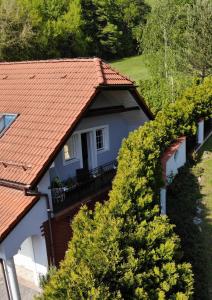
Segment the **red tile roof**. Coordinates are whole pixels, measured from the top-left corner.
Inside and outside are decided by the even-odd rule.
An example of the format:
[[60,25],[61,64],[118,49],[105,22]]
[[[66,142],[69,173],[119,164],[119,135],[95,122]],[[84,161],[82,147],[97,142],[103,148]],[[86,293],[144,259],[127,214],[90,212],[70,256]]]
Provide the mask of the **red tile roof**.
[[8,234],[32,206],[36,201],[38,199],[34,196],[25,196],[23,192],[23,191],[10,188],[2,186],[0,186],[0,241],[5,238],[7,234]]
[[32,184],[40,176],[41,172],[58,149],[63,138],[69,133],[92,100],[96,93],[99,86],[112,86],[117,85],[133,86],[133,82],[112,69],[109,65],[97,58],[92,59],[75,59],[59,60],[5,63],[0,63],[0,113],[14,113],[19,114],[17,118],[0,139],[0,180],[4,180],[26,184]]
[[166,173],[166,167],[167,161],[171,158],[173,154],[175,154],[180,147],[182,143],[186,140],[186,137],[184,136],[179,138],[178,138],[174,143],[169,146],[163,154],[161,158],[162,170],[162,174],[164,182],[166,182],[167,178]]

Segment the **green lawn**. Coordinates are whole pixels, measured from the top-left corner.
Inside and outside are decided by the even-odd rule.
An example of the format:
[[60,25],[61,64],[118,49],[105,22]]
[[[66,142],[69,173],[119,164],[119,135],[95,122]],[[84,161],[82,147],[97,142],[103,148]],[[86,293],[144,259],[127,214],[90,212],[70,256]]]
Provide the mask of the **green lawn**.
[[[199,159],[195,165],[183,168],[181,172],[177,175],[172,184],[169,188],[168,193],[167,207],[168,215],[172,223],[176,224],[176,233],[180,236],[182,247],[184,254],[184,260],[191,263],[193,269],[195,281],[195,300],[212,300],[212,136],[201,150]],[[194,220],[201,222],[198,224],[194,224]]]
[[[139,80],[143,80],[151,78],[150,77],[150,73],[146,64],[147,60],[145,56],[146,55],[138,55],[136,56],[128,57],[118,60],[114,61],[110,61],[112,66],[123,74],[126,75],[132,80],[136,81],[137,85],[139,82]],[[146,3],[153,7],[155,6],[158,0],[146,0]]]
[[111,66],[122,73],[123,74],[127,75],[132,80],[136,81],[137,85],[139,81],[140,80],[144,80],[150,78],[150,74],[146,65],[147,60],[146,59],[144,55],[137,55],[139,56],[134,56],[126,58],[125,58],[111,62]]

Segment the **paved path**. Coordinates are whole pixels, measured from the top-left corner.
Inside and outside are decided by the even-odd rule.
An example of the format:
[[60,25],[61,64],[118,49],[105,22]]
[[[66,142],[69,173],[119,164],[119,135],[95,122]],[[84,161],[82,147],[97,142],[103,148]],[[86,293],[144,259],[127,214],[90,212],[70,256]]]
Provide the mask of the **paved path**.
[[[24,300],[32,300],[34,295],[38,294],[39,289],[32,284],[32,283],[27,281],[20,277],[18,278],[21,295],[21,299]],[[8,300],[8,298],[5,284],[4,279],[1,268],[0,269],[0,300]]]

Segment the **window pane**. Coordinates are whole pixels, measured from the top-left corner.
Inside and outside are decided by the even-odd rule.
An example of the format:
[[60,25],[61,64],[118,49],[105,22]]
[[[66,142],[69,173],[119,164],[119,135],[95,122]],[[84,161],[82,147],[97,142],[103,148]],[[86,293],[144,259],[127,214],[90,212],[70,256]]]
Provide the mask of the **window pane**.
[[77,146],[78,138],[77,134],[75,134],[72,136],[71,137],[67,143],[64,147],[64,156],[65,160],[67,160],[76,159],[77,157]]
[[64,156],[65,160],[69,160],[70,158],[69,152],[69,148],[68,145],[65,145],[64,148]]
[[96,146],[97,150],[102,150],[104,147],[104,130],[102,129],[98,129],[100,130],[96,130]]
[[17,116],[18,115],[8,114],[9,115],[5,114],[0,114],[0,133],[4,130],[8,128],[13,121],[14,121]]

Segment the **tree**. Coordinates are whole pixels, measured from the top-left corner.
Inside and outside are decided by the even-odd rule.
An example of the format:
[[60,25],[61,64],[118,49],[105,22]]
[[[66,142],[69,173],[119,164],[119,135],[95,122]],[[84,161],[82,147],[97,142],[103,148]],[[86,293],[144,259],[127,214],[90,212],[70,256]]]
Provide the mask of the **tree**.
[[84,25],[83,30],[88,41],[89,47],[89,54],[93,55],[95,50],[96,55],[106,58],[110,58],[128,56],[136,53],[138,46],[139,35],[145,23],[147,15],[150,9],[148,5],[142,0],[136,0],[132,1],[126,0],[117,0],[113,1],[105,0],[91,0],[87,1],[81,0],[82,12],[83,18],[85,22]]
[[81,8],[79,0],[65,0],[59,1],[45,0],[36,0],[32,1],[28,0],[13,0],[12,2],[4,1],[1,4],[0,9],[1,13],[0,16],[2,32],[0,48],[1,52],[1,59],[15,60],[28,59],[41,59],[64,56],[68,57],[78,55],[76,53],[83,54],[84,48],[83,39],[81,29],[82,22],[81,17]]
[[112,58],[135,54],[137,49],[138,40],[145,22],[149,7],[144,0],[117,0],[113,1],[109,0],[63,0],[59,1],[53,0],[14,0],[10,1],[2,0],[0,3],[0,22],[2,35],[0,41],[0,51],[1,55],[0,59],[16,60],[27,59],[39,59],[63,57],[84,56],[100,56],[106,58]]
[[196,0],[194,5],[189,5],[187,9],[187,20],[186,29],[182,37],[183,43],[180,54],[184,57],[186,64],[185,66],[187,70],[195,74],[203,79],[212,73],[212,38],[211,40],[212,32],[212,2],[209,0]]
[[0,39],[0,59],[8,59],[19,60],[20,58],[24,59],[28,57],[29,53],[31,47],[29,46],[32,41],[34,36],[31,24],[29,19],[26,13],[20,8],[15,0],[9,1],[3,0],[0,4],[0,32],[1,30]]
[[160,159],[163,152],[177,137],[184,135],[193,135],[197,129],[197,121],[202,117],[208,118],[212,116],[211,88],[212,78],[207,78],[203,84],[195,85],[184,93],[182,98],[177,101],[166,106],[157,116],[154,121],[146,123],[141,127],[130,134],[128,138],[124,140],[119,155],[117,172],[110,195],[110,199],[103,205],[97,204],[94,213],[84,207],[72,222],[73,237],[69,244],[69,248],[65,258],[60,267],[50,278],[44,289],[44,293],[37,299],[186,299],[191,299],[193,287],[193,278],[190,265],[183,262],[182,255],[179,246],[179,241],[167,219],[159,215],[158,199],[159,189],[162,185],[162,174]]
[[103,204],[97,204],[94,213],[84,207],[75,218],[72,224],[73,236],[64,260],[58,270],[53,270],[44,287],[43,293],[37,299],[71,299],[75,300],[86,299],[169,299],[192,299],[193,283],[193,277],[190,265],[182,262],[182,253],[179,247],[179,240],[166,218],[158,215],[158,196],[159,189],[162,185],[162,174],[160,159],[163,152],[177,137],[184,135],[193,135],[197,129],[197,121],[202,117],[207,118],[212,116],[212,93],[211,88],[212,78],[207,78],[203,84],[195,85],[186,91],[182,97],[177,101],[166,106],[157,116],[154,121],[148,122],[133,132],[124,141],[119,153],[117,173],[113,183],[109,201]]
[[[186,86],[190,86],[196,77],[203,78],[211,74],[211,67],[212,63],[211,59],[212,47],[211,33],[212,5],[210,0],[199,1],[199,0],[192,1],[174,0],[161,0],[154,8],[148,18],[144,31],[142,43],[152,77],[151,79],[141,83],[141,87],[143,94],[151,105],[155,112],[161,109],[164,103],[172,102],[176,100],[183,91]],[[158,95],[157,91],[162,91]]]

